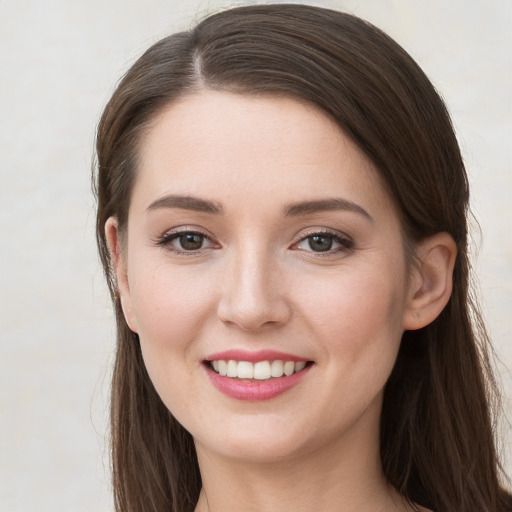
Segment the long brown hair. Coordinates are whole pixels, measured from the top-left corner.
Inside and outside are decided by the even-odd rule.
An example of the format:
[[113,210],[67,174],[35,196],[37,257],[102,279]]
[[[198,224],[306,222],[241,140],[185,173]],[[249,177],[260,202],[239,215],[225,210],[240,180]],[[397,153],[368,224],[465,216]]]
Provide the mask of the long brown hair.
[[489,358],[489,341],[468,286],[470,269],[467,252],[468,183],[462,159],[446,107],[421,69],[403,49],[380,30],[353,16],[322,8],[288,4],[241,7],[215,14],[188,31],[165,38],[146,51],[122,79],[102,115],[97,134],[97,171],[94,182],[98,200],[97,241],[117,317],[117,351],[112,384],[111,425],[114,495],[117,512],[193,511],[202,484],[192,437],[173,417],[158,396],[145,369],[137,336],[129,330],[121,310],[104,231],[105,221],[115,215],[122,233],[125,229],[142,133],[163,107],[203,87],[249,95],[283,95],[311,103],[330,116],[374,163],[398,209],[407,240],[414,242],[441,231],[449,232],[458,246],[452,298],[439,317],[424,329],[405,332],[395,367],[386,386],[381,421],[381,461],[386,478],[405,496],[439,512],[501,512],[512,508],[512,497],[500,488],[500,466],[496,452],[494,434],[498,395]]

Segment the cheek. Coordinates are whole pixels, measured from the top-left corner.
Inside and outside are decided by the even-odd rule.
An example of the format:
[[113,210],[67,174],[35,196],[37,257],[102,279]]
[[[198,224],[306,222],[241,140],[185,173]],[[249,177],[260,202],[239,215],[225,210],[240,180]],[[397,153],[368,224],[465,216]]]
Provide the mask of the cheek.
[[136,276],[130,286],[133,311],[136,316],[141,340],[155,351],[173,351],[186,349],[189,342],[193,339],[202,319],[209,314],[213,306],[214,291],[210,289],[207,279],[203,278],[201,272],[191,272],[190,267],[183,267],[160,265],[152,268],[148,263]]
[[322,339],[331,354],[341,355],[346,365],[356,368],[358,363],[369,358],[377,361],[382,356],[393,361],[402,335],[402,320],[404,309],[404,293],[403,280],[400,275],[394,279],[384,272],[380,273],[371,269],[363,270],[359,272],[342,273],[334,279],[324,281],[321,287],[318,282],[303,287],[297,294],[304,297],[301,308],[306,318],[317,334]]
[[[151,380],[157,392],[167,407],[180,420],[184,420],[188,417],[190,400],[197,400],[200,394],[196,388],[196,382],[192,377],[197,371],[200,359],[195,341],[201,336],[201,330],[209,320],[214,292],[200,273],[190,271],[191,267],[182,269],[165,265],[155,266],[150,271],[148,265],[134,278],[130,288],[134,312],[137,318],[141,348],[145,365]],[[174,390],[187,390],[185,395]]]

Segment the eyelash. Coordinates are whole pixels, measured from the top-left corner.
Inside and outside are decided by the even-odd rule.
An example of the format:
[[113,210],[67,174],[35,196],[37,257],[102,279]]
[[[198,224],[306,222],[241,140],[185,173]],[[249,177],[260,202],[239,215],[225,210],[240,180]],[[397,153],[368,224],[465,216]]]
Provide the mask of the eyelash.
[[194,250],[181,249],[172,245],[172,242],[186,236],[197,236],[202,237],[202,241],[207,240],[213,245],[216,245],[209,236],[199,231],[191,229],[182,229],[175,231],[167,232],[156,241],[156,245],[166,248],[168,250],[180,255],[191,256],[201,254],[204,250],[210,247],[205,248],[201,247],[200,249]]
[[[326,257],[341,253],[346,253],[354,249],[354,243],[350,238],[344,235],[327,230],[321,230],[308,233],[291,246],[292,250],[302,250],[297,246],[309,240],[309,246],[311,249],[311,240],[315,237],[322,237],[331,239],[332,242],[340,245],[334,249],[330,248],[324,251],[305,250],[305,252],[309,252],[315,255],[315,257]],[[163,247],[177,254],[190,256],[202,254],[205,249],[210,249],[210,247],[201,247],[198,249],[186,249],[173,246],[171,243],[185,236],[197,236],[201,237],[201,245],[206,240],[213,246],[218,245],[207,235],[199,231],[191,229],[182,229],[175,231],[167,232],[155,242],[157,246]]]
[[[292,247],[296,247],[300,244],[310,239],[309,245],[311,249],[311,240],[315,237],[319,237],[330,238],[335,243],[339,244],[339,247],[334,249],[330,248],[325,251],[305,251],[310,252],[316,256],[314,257],[326,257],[341,253],[346,253],[354,249],[354,243],[348,236],[328,230],[322,230],[316,231],[316,230],[305,234],[298,242],[294,243]],[[294,250],[300,250],[299,248]]]

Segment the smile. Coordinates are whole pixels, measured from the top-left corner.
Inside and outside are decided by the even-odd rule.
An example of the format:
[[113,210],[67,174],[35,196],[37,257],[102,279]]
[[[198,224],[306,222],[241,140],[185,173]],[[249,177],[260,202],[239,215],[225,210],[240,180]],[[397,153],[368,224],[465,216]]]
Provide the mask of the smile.
[[275,398],[299,384],[306,376],[314,365],[314,362],[294,355],[271,351],[250,352],[235,350],[231,350],[221,353],[213,354],[203,361],[208,378],[215,388],[223,394],[232,399],[252,402],[257,401],[269,400]]
[[262,380],[268,380],[272,378],[280,378],[284,376],[290,376],[301,371],[305,368],[307,363],[303,361],[296,362],[292,361],[272,360],[261,361],[254,363],[248,361],[224,360],[219,360],[210,361],[211,366],[215,372],[222,376],[226,376],[232,378]]

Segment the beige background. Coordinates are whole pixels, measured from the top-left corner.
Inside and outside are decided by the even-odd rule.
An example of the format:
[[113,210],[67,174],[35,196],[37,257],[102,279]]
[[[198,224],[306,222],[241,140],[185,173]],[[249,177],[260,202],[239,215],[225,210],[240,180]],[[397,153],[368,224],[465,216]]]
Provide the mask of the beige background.
[[[103,106],[124,69],[152,42],[223,6],[238,5],[245,2],[137,0],[0,0],[0,134],[1,154],[0,221],[0,459],[0,510],[14,512],[111,511],[106,434],[109,379],[114,334],[111,311],[95,250],[93,235],[94,217],[89,174],[95,126]],[[512,394],[512,357],[510,317],[512,313],[512,152],[512,0],[339,0],[317,4],[347,10],[376,23],[402,44],[420,63],[448,102],[463,149],[473,189],[473,208],[484,233],[475,267],[480,275],[484,309],[499,353],[509,419]],[[509,446],[512,438],[509,425],[504,430]],[[507,468],[512,468],[510,451]]]

